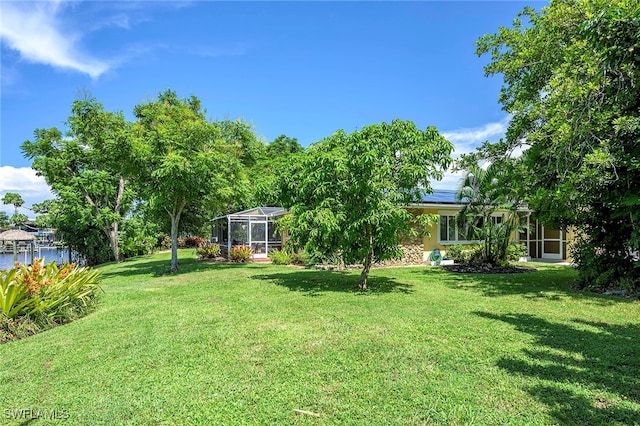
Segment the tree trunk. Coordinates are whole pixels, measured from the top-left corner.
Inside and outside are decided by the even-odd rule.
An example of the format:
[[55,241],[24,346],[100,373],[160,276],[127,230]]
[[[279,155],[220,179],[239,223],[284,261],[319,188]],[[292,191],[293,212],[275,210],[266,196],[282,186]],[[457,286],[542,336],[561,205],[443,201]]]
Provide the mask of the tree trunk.
[[368,275],[370,271],[373,260],[373,238],[372,233],[371,226],[369,223],[366,230],[369,242],[369,249],[366,256],[364,262],[364,266],[360,278],[360,289],[364,291],[368,289],[367,285],[367,281]]
[[[119,263],[120,261],[118,242],[118,237],[119,221],[109,222],[105,218],[103,222],[103,230],[108,238],[110,247],[114,256],[115,261]],[[115,214],[120,215],[121,206],[126,182],[124,178],[120,176],[118,191],[115,202],[115,206],[113,210]],[[85,198],[90,205],[94,208],[97,218],[100,217],[100,208],[86,191],[84,193]]]
[[178,204],[177,200],[173,210],[169,212],[167,208],[167,210],[171,219],[171,267],[170,271],[174,273],[178,271],[177,239],[178,235],[178,230],[181,213],[187,201],[183,200]]
[[171,266],[170,271],[173,273],[178,271],[177,243],[178,229],[178,224],[179,219],[176,215],[172,214],[171,217]]
[[360,289],[364,291],[368,290],[367,283],[367,279],[371,268],[373,257],[373,248],[371,248],[365,259],[363,270],[362,270],[360,278]]
[[119,226],[118,222],[112,223],[107,231],[107,234],[109,238],[109,243],[111,247],[114,258],[117,263],[121,261],[119,253],[118,236],[118,230]]

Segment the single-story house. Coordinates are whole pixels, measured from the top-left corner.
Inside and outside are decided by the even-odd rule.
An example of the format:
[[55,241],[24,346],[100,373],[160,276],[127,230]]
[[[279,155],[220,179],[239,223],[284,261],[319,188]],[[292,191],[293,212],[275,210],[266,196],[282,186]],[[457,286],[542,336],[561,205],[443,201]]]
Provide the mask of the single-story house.
[[[254,259],[266,258],[270,251],[282,248],[283,238],[276,229],[275,221],[288,213],[283,207],[258,207],[244,211],[219,217],[212,220],[212,242],[220,244],[224,256],[233,245],[246,245],[253,248]],[[439,216],[439,222],[429,229],[429,235],[409,241],[405,241],[402,245],[405,255],[401,263],[419,263],[428,262],[433,251],[437,249],[446,256],[447,247],[458,244],[470,244],[475,242],[467,240],[457,228],[456,216],[463,206],[460,202],[456,201],[456,190],[436,190],[431,194],[424,194],[421,201],[406,207],[414,214],[435,214]],[[569,247],[574,237],[573,233],[545,227],[535,219],[534,212],[527,215],[527,228],[522,232],[513,235],[513,239],[526,244],[528,257],[534,259],[570,260]],[[501,212],[494,214],[500,220]]]
[[[427,261],[433,249],[440,249],[445,255],[448,246],[459,244],[468,244],[472,243],[464,238],[457,228],[455,218],[464,205],[456,201],[456,191],[450,190],[434,190],[433,194],[424,194],[420,202],[412,205],[408,208],[416,214],[438,214],[439,222],[430,229],[430,237],[423,237],[423,261]],[[543,259],[570,260],[569,248],[574,238],[573,232],[549,228],[544,226],[535,219],[535,212],[527,215],[527,226],[525,230],[513,236],[514,240],[525,243],[527,250],[527,256],[533,259]],[[500,217],[501,213],[497,211],[496,216]]]

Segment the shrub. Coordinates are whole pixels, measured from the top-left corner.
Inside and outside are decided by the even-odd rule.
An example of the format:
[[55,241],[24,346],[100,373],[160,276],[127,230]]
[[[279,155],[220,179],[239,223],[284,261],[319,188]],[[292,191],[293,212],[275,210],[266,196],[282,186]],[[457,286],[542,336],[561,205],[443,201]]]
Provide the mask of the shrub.
[[162,240],[160,245],[162,248],[167,250],[171,248],[171,238],[169,235],[165,235]]
[[59,269],[54,261],[44,266],[41,259],[35,259],[32,266],[28,266],[17,263],[15,267],[0,272],[0,342],[14,340],[69,321],[84,314],[93,306],[95,293],[100,289],[98,272],[71,264],[66,264]]
[[292,255],[289,253],[285,251],[279,250],[276,250],[269,252],[268,256],[274,264],[279,265],[283,265],[290,264],[292,261]]
[[456,263],[462,263],[460,264],[480,262],[483,258],[483,246],[479,244],[474,244],[462,245],[458,245],[448,246],[446,252],[447,256],[452,259]]
[[207,243],[206,239],[202,237],[189,235],[190,236],[186,236],[178,237],[178,248],[197,248]]
[[[614,253],[609,252],[602,248],[596,246],[589,240],[582,238],[577,241],[572,247],[571,251],[572,257],[577,266],[578,277],[576,283],[576,288],[596,291],[600,291],[610,289],[615,289],[636,290],[640,289],[640,281],[638,272],[640,267],[640,263],[636,262],[629,254],[627,257]],[[629,263],[635,264],[635,271],[628,267]]]
[[218,257],[221,255],[221,248],[219,244],[204,244],[196,249],[196,253],[199,258],[204,259],[210,259]]
[[148,223],[137,217],[133,217],[124,221],[121,226],[121,230],[119,234],[119,248],[121,256],[124,258],[152,253],[158,238],[157,225]]
[[229,257],[231,261],[238,262],[245,262],[249,260],[253,254],[253,250],[249,246],[239,245],[235,245],[237,246],[232,246],[229,252]]
[[31,315],[39,313],[53,317],[57,316],[67,308],[79,305],[86,305],[93,297],[95,292],[99,288],[98,272],[85,268],[80,268],[73,264],[65,264],[62,268],[58,268],[54,261],[43,267],[41,259],[35,259],[33,265],[28,266],[17,263],[15,267],[0,272],[0,309],[7,318],[12,318],[23,315]]
[[463,260],[464,259],[463,254],[463,246],[459,244],[455,244],[457,245],[448,246],[446,249],[446,256],[452,260],[456,263],[464,263]]
[[289,263],[296,265],[306,265],[308,266],[310,262],[309,256],[308,256],[306,251],[302,250],[304,251],[296,252],[292,252],[291,255],[291,262]]
[[518,261],[522,257],[526,256],[527,252],[527,248],[525,243],[513,241],[508,245],[507,250],[507,260],[512,261]]

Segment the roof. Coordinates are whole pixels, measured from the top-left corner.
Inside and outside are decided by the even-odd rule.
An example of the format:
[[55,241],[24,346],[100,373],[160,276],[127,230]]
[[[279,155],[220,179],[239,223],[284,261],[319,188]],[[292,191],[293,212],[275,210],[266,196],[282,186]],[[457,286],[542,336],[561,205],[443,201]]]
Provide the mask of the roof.
[[37,240],[35,236],[25,231],[21,230],[10,230],[0,233],[0,241],[30,241]]
[[451,190],[436,189],[430,194],[423,193],[421,198],[421,203],[436,204],[460,204],[460,200],[456,200],[456,195],[457,191]]
[[245,210],[227,215],[217,217],[211,220],[217,220],[223,218],[241,219],[258,218],[262,218],[266,219],[279,217],[287,213],[286,209],[282,207],[256,207],[254,208]]

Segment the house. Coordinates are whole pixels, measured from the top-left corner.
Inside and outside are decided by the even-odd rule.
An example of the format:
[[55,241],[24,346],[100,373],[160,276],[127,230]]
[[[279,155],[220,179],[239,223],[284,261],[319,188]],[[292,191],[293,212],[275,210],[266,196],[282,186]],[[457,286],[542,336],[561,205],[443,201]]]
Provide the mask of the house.
[[[430,236],[423,237],[423,261],[427,261],[433,249],[440,249],[445,255],[448,246],[459,244],[468,244],[473,243],[464,238],[457,226],[455,217],[464,205],[455,200],[456,191],[450,190],[435,190],[433,194],[424,194],[421,201],[408,207],[414,214],[437,214],[440,221],[429,230]],[[574,238],[574,233],[546,227],[536,220],[534,212],[529,212],[525,230],[513,236],[514,240],[525,243],[527,250],[527,256],[533,259],[543,259],[570,260],[569,248]],[[496,220],[500,220],[501,212],[496,212]]]
[[[436,190],[431,194],[424,194],[419,202],[406,207],[413,215],[428,214],[439,215],[439,221],[428,230],[429,235],[404,241],[401,245],[405,254],[400,262],[388,261],[383,264],[416,264],[428,262],[433,251],[437,249],[446,256],[447,247],[458,244],[471,244],[476,242],[467,240],[457,227],[456,216],[464,205],[456,200],[456,190]],[[276,229],[275,221],[288,213],[283,207],[258,207],[244,211],[219,217],[212,220],[212,242],[220,244],[225,257],[232,245],[247,245],[253,248],[253,259],[267,258],[269,251],[282,249],[283,239]],[[534,259],[570,260],[569,247],[574,237],[573,233],[545,227],[535,219],[535,214],[531,212],[527,215],[527,225],[524,231],[513,235],[513,239],[524,243],[527,248],[527,257]],[[497,221],[501,220],[502,212],[498,211],[495,215]]]

